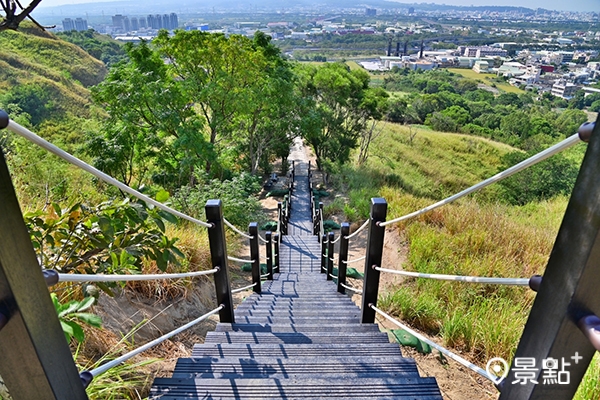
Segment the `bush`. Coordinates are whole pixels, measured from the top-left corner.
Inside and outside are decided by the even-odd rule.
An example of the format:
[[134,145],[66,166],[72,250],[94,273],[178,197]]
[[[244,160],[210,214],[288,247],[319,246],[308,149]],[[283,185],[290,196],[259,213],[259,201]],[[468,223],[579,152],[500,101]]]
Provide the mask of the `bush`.
[[203,184],[196,185],[192,187],[186,186],[179,189],[173,197],[173,202],[175,206],[185,213],[199,219],[204,219],[205,215],[204,211],[207,200],[212,199],[218,199],[222,200],[223,206],[223,214],[227,220],[238,227],[244,228],[252,221],[259,220],[261,207],[256,195],[261,189],[260,178],[247,173],[243,173],[229,180],[221,181],[217,179],[208,180]]

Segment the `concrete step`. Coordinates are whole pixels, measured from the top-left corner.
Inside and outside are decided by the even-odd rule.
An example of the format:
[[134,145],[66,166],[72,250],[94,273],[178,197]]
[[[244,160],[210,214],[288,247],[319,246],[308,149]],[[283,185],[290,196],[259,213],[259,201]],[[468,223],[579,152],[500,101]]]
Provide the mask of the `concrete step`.
[[356,309],[354,310],[350,309],[344,310],[328,310],[330,309],[321,310],[312,308],[314,309],[293,309],[257,310],[234,310],[235,316],[248,316],[263,317],[268,316],[279,317],[283,316],[298,317],[316,317],[325,318],[329,317],[333,318],[342,317],[353,317],[357,318],[360,317],[360,310]]
[[224,343],[220,344],[214,343],[196,344],[192,351],[192,357],[236,357],[240,358],[257,357],[279,357],[293,359],[297,357],[321,357],[322,360],[332,357],[387,357],[401,355],[400,347],[396,344],[389,343],[381,343],[376,346],[361,343],[359,337],[348,337],[344,343],[318,344],[288,344],[284,346],[276,344],[253,344],[253,345],[233,343]]
[[[311,332],[301,333],[255,332],[251,333],[245,332],[213,332],[207,332],[205,343],[222,343],[275,344],[316,344],[339,343],[344,343],[349,339],[347,332]],[[388,334],[380,332],[366,332],[361,334],[357,338],[364,344],[370,343],[374,344],[379,343],[389,343]]]
[[329,379],[286,379],[284,383],[279,379],[235,379],[235,383],[230,379],[213,379],[195,378],[191,379],[169,378],[157,378],[151,391],[150,398],[159,398],[163,400],[188,398],[201,399],[283,399],[318,399],[327,398],[346,399],[359,398],[363,399],[370,398],[405,400],[443,400],[434,378],[401,377],[395,378],[350,378],[333,380]]

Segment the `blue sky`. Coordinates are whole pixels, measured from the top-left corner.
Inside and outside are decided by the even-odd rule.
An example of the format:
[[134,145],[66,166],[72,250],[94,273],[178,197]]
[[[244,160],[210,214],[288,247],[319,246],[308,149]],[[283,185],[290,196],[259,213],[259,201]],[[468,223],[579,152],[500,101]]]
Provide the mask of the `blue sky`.
[[[558,10],[579,11],[591,11],[600,12],[600,0],[510,0],[414,0],[415,3],[423,2],[441,4],[470,6],[471,5],[491,5],[514,6],[522,6],[530,8],[542,8]],[[66,4],[74,4],[95,2],[99,2],[103,0],[42,0],[40,7],[47,7]],[[407,3],[413,3],[413,1],[402,0],[398,2]]]

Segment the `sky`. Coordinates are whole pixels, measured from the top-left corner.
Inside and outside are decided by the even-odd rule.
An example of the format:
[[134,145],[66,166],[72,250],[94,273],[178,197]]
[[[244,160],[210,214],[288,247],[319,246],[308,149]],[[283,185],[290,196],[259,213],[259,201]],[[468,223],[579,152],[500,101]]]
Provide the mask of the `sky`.
[[[554,10],[577,11],[589,11],[600,12],[600,0],[415,0],[414,3],[421,3],[421,2],[452,5],[465,6],[477,5],[478,6],[486,5],[507,6],[521,6],[531,8],[542,8]],[[95,2],[100,2],[103,0],[42,0],[40,7],[48,7],[66,4],[75,4]],[[413,3],[413,1],[398,1],[402,3]],[[249,1],[247,0],[239,0],[242,1]]]

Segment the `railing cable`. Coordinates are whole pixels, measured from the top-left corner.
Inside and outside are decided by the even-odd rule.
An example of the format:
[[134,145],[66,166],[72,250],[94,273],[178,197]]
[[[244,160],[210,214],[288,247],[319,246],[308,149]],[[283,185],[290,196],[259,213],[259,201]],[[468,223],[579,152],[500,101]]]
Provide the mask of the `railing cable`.
[[225,224],[226,225],[235,232],[242,236],[251,240],[253,239],[253,236],[247,234],[243,232],[237,228],[226,219],[224,217],[223,220]]
[[423,273],[408,271],[394,270],[377,267],[373,269],[383,272],[391,273],[406,276],[421,278],[426,278],[440,280],[466,282],[473,283],[505,285],[522,286],[529,286],[530,279],[526,278],[501,278],[487,277],[467,276],[436,274]]
[[219,267],[210,270],[184,273],[162,274],[132,275],[110,275],[98,274],[94,275],[90,274],[70,274],[58,273],[58,282],[113,282],[136,281],[143,281],[167,279],[176,279],[193,277],[213,274],[219,271]]
[[357,262],[362,261],[366,259],[366,256],[361,256],[363,257],[360,257],[356,259],[344,261],[344,263],[348,264]]
[[505,170],[487,179],[456,194],[433,204],[420,210],[407,214],[401,217],[380,223],[379,226],[385,226],[415,217],[452,202],[478,190],[509,177],[516,173],[540,162],[555,154],[556,154],[580,142],[581,140],[579,134],[575,134],[553,146]]
[[10,119],[7,129],[21,136],[54,154],[72,164],[88,172],[107,183],[115,186],[125,192],[143,201],[151,204],[159,208],[176,216],[207,228],[211,228],[212,224],[194,218],[178,211],[155,200],[126,185],[121,182],[59,148],[40,137],[26,128]]
[[258,239],[264,243],[267,243],[268,241],[259,235],[258,234]]
[[462,365],[468,368],[496,384],[497,382],[497,378],[490,375],[486,371],[454,353],[439,345],[405,325],[395,319],[373,305],[369,303],[369,307],[402,329],[408,332],[412,335],[436,349],[446,356],[456,361]]
[[349,235],[345,237],[345,239],[349,239],[357,235],[368,226],[370,220],[366,220],[356,231]]
[[93,377],[95,377],[124,362],[133,357],[145,351],[186,330],[213,315],[217,313],[224,308],[224,305],[220,305],[219,307],[184,325],[156,339],[109,362],[99,367],[89,371],[83,372],[89,374]]
[[240,292],[251,289],[257,285],[257,283],[253,283],[253,284],[243,287],[232,290],[231,291],[232,294]]
[[348,290],[349,290],[357,294],[362,294],[362,291],[353,287],[347,285],[343,283],[342,282],[341,286]]
[[251,264],[255,262],[255,260],[250,260],[242,259],[230,256],[227,256],[227,259],[230,261],[238,262],[243,263],[249,263]]

